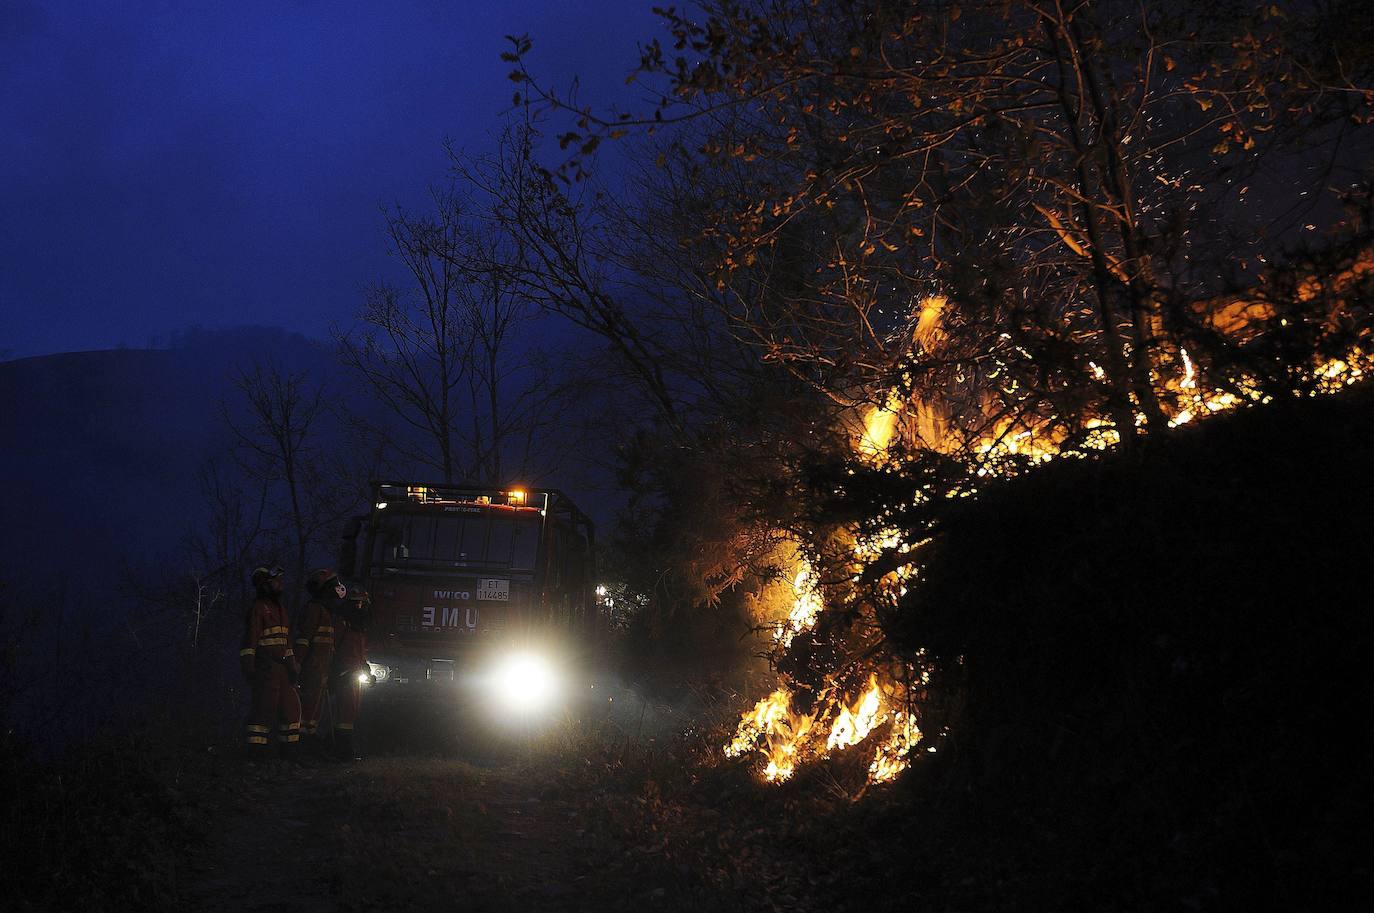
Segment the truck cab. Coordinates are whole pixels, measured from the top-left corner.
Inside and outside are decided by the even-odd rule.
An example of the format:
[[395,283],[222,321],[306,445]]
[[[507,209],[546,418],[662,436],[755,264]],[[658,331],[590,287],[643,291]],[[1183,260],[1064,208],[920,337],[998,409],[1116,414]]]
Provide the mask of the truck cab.
[[344,529],[340,560],[340,574],[368,591],[372,604],[369,690],[380,696],[421,696],[474,687],[478,678],[510,656],[560,656],[566,659],[593,646],[601,629],[595,590],[594,529],[590,520],[558,489],[512,487],[496,488],[381,481],[372,484],[372,508],[367,515],[353,518]]

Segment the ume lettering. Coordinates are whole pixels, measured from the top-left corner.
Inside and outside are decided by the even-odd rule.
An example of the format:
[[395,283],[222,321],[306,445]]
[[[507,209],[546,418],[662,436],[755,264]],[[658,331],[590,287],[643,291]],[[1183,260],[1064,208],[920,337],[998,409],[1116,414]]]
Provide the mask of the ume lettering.
[[436,617],[438,622],[437,627],[476,629],[477,624],[478,612],[476,608],[427,606],[422,609],[421,627],[436,627]]

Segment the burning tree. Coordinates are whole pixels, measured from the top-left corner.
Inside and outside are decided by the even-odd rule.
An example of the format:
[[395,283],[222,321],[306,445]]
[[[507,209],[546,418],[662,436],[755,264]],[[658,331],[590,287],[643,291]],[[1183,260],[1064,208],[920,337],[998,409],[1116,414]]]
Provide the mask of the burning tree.
[[[702,140],[709,190],[695,241],[717,267],[730,316],[763,352],[842,403],[920,400],[923,443],[942,446],[952,435],[975,442],[1029,426],[1081,436],[1086,422],[1104,419],[1125,442],[1166,425],[1187,349],[1200,383],[1232,387],[1225,342],[1198,307],[1279,255],[1297,226],[1272,217],[1273,200],[1255,201],[1248,178],[1263,166],[1295,177],[1290,201],[1322,192],[1336,174],[1348,183],[1369,141],[1361,127],[1369,100],[1348,71],[1341,86],[1325,82],[1312,71],[1324,69],[1301,7],[1196,9],[1116,3],[814,4],[707,3],[703,19],[668,13],[674,48],[696,56],[669,58],[657,42],[645,49],[643,70],[666,78],[665,111],[706,111],[713,119]],[[1320,175],[1304,175],[1296,158],[1316,151],[1328,160]],[[1241,239],[1261,223],[1265,235]]]
[[713,284],[686,289],[688,298],[714,311],[736,339],[814,398],[796,424],[756,430],[785,478],[756,480],[757,522],[790,533],[802,556],[790,574],[794,607],[779,629],[777,662],[785,682],[743,719],[732,753],[764,745],[773,777],[784,778],[799,759],[860,741],[884,721],[887,741],[874,751],[874,777],[886,776],[915,744],[914,714],[935,668],[917,653],[888,664],[884,632],[919,587],[920,551],[937,535],[942,511],[992,477],[1059,455],[1141,445],[1148,437],[1201,415],[1292,391],[1338,388],[1370,369],[1367,221],[1343,215],[1342,202],[1360,205],[1370,144],[1371,60],[1367,44],[1340,35],[1346,4],[1193,5],[1039,0],[921,4],[711,0],[698,13],[664,12],[670,42],[646,45],[638,75],[657,97],[653,117],[605,116],[561,102],[530,77],[517,42],[514,77],[531,96],[575,113],[576,125],[559,139],[580,152],[562,173],[575,179],[600,141],[641,125],[671,137],[657,152],[679,243],[708,268]]

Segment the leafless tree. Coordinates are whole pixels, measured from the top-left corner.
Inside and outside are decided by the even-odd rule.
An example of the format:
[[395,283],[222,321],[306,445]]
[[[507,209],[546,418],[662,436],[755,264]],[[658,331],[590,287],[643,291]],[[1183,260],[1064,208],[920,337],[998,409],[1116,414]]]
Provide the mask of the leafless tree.
[[545,353],[530,343],[539,317],[537,309],[524,297],[508,272],[498,266],[502,258],[501,249],[508,239],[477,224],[470,228],[462,245],[446,252],[467,280],[460,297],[463,326],[470,346],[466,375],[469,398],[471,431],[467,441],[469,477],[484,484],[496,484],[554,468],[557,461],[548,446],[558,433],[557,425],[567,387],[558,381]]
[[409,279],[407,288],[379,283],[369,294],[359,331],[337,334],[345,363],[360,375],[387,410],[410,433],[390,436],[389,443],[405,461],[434,469],[445,481],[462,480],[495,485],[534,473],[547,472],[555,458],[550,435],[556,425],[566,385],[558,383],[546,354],[532,343],[538,310],[505,267],[512,239],[493,228],[455,184],[431,193],[431,209],[421,216],[397,210],[387,218],[388,238]]
[[[287,373],[279,364],[259,364],[241,373],[236,384],[244,399],[246,419],[237,419],[226,404],[224,417],[237,438],[242,468],[250,479],[279,486],[285,505],[283,522],[275,525],[286,532],[292,555],[291,568],[296,582],[303,581],[310,548],[320,534],[339,518],[339,500],[334,496],[318,439],[318,424],[326,414],[322,387],[310,385],[304,373]],[[225,536],[229,525],[241,522],[240,516],[228,515],[223,518]],[[229,543],[225,539],[220,550],[227,553]],[[225,505],[228,510],[239,510],[236,506]],[[268,518],[273,516],[269,499]]]
[[249,597],[247,571],[257,548],[266,532],[269,483],[261,478],[237,478],[230,475],[219,461],[211,459],[198,472],[202,499],[210,511],[207,526],[190,535],[186,543],[189,572],[195,588],[197,633],[204,620],[200,608],[207,602],[228,606],[231,610],[246,605]]
[[607,232],[608,222],[596,211],[590,198],[568,196],[556,183],[552,174],[538,163],[534,151],[537,135],[529,123],[520,123],[504,132],[497,154],[480,160],[454,156],[455,173],[483,199],[482,215],[500,242],[489,249],[486,270],[513,294],[546,314],[555,315],[601,340],[668,429],[678,435],[684,430],[680,398],[670,379],[673,341],[669,334],[646,332],[641,315],[635,314],[614,255],[619,240]]
[[458,453],[463,415],[461,390],[472,354],[472,342],[465,332],[460,299],[467,281],[450,253],[463,239],[462,211],[452,193],[434,192],[432,213],[416,217],[398,209],[387,217],[386,229],[392,252],[409,276],[411,287],[405,289],[383,282],[370,289],[361,318],[363,327],[354,333],[336,332],[345,363],[358,372],[388,411],[422,438],[424,444],[412,447],[407,436],[394,437],[393,444],[406,458],[434,469],[449,483],[465,472]]

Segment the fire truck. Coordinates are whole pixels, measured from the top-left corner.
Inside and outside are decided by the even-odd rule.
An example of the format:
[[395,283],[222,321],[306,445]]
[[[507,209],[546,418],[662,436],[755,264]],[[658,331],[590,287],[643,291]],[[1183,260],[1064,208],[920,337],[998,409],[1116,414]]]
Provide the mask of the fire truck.
[[601,630],[595,573],[593,524],[561,490],[540,488],[487,488],[458,485],[381,481],[372,483],[372,511],[352,519],[344,529],[340,560],[340,575],[368,591],[372,608],[369,641],[370,670],[363,683],[375,697],[429,696],[489,689],[512,708],[533,709],[559,692],[570,666],[597,643]]

